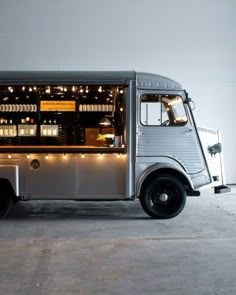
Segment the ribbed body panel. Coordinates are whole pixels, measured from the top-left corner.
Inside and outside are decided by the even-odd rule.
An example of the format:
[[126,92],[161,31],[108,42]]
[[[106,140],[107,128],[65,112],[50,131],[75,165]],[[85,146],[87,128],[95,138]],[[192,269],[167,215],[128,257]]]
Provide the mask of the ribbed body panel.
[[188,173],[197,173],[204,169],[205,166],[203,160],[201,151],[196,134],[193,130],[188,127],[155,127],[145,126],[139,125],[137,135],[137,157],[150,156],[163,156],[170,157],[176,160],[182,164]]

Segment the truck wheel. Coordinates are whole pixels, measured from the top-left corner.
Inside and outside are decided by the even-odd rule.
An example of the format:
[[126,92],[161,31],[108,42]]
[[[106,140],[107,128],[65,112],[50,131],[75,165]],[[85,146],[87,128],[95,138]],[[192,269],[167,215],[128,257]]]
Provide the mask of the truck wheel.
[[0,196],[0,218],[6,216],[9,212],[11,210],[12,204],[12,197],[7,195],[5,196]]
[[162,174],[158,176],[154,179],[147,183],[142,191],[140,198],[140,202],[142,207],[147,214],[154,218],[158,218],[163,219],[172,218],[176,216],[181,212],[185,205],[186,201],[186,192],[183,185],[175,176]]
[[6,216],[9,212],[11,209],[13,202],[14,192],[11,186],[9,181],[6,179],[0,179],[0,218]]

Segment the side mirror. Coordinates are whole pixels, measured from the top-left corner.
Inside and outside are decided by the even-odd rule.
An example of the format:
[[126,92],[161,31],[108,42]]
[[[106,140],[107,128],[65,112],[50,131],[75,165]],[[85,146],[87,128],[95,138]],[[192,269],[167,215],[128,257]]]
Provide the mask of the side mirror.
[[221,143],[217,143],[213,145],[208,147],[208,150],[210,154],[214,156],[216,153],[221,153],[222,149],[222,147]]
[[196,109],[195,108],[195,104],[193,100],[189,97],[187,92],[185,91],[186,96],[187,100],[186,101],[187,103],[191,109],[192,110]]
[[189,105],[192,110],[196,109],[195,108],[195,104],[193,100],[191,99],[189,99]]

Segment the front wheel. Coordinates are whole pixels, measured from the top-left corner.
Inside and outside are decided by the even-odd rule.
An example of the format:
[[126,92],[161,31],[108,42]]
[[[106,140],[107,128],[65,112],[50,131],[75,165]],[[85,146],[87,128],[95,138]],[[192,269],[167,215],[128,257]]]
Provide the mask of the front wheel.
[[164,175],[159,175],[155,178],[146,183],[142,191],[140,198],[140,202],[142,207],[147,214],[154,218],[166,218],[164,219],[172,218],[178,215],[183,209],[185,205],[186,201],[186,192],[182,183],[176,177],[171,175],[163,174]]

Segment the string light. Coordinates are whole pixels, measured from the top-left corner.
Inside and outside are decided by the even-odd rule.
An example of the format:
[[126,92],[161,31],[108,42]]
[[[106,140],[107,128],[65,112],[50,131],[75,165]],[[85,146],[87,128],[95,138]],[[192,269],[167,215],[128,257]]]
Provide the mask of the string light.
[[48,94],[52,93],[51,92],[51,89],[49,85],[48,87],[47,87],[45,92]]
[[102,90],[102,86],[101,85],[98,89],[98,93],[99,91],[101,94]]
[[[118,153],[113,156],[115,156],[119,159],[124,158],[127,156],[126,154]],[[103,153],[99,153],[101,154],[98,154],[98,158],[100,159],[104,158],[104,154]],[[31,158],[31,154],[29,152],[27,155],[26,153],[26,158],[29,159]],[[62,156],[63,159],[66,159],[68,156],[65,152]],[[80,157],[82,158],[80,159],[84,159],[86,156],[83,152]],[[12,154],[9,153],[7,156],[9,160],[10,159],[12,158]],[[49,154],[45,154],[45,159],[48,160],[49,158]]]
[[9,86],[8,88],[9,92],[13,93],[14,91],[13,87]]

